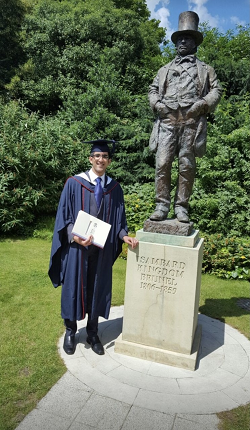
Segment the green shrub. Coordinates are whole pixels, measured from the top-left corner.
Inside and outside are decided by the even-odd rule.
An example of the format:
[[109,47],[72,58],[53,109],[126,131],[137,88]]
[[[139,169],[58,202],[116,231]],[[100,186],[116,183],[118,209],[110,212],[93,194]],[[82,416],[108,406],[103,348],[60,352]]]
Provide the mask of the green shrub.
[[197,165],[196,178],[190,202],[190,212],[191,218],[194,222],[196,227],[203,231],[213,234],[220,233],[224,236],[248,236],[250,232],[250,197],[249,193],[250,181],[249,171],[250,169],[250,158],[249,143],[250,139],[249,104],[249,93],[242,97],[231,97],[226,101],[223,97],[214,114],[214,122],[209,124],[208,133],[207,151],[205,156],[197,160]]
[[[204,249],[202,269],[203,273],[211,273],[223,278],[241,279],[250,280],[250,240],[244,237],[230,236],[222,233],[216,234],[212,234],[200,232],[200,237],[204,238]],[[145,221],[153,211],[155,207],[155,198],[154,183],[140,185],[140,184],[124,187],[124,196],[128,226],[130,233],[142,229]],[[123,251],[120,257],[126,259],[127,255],[127,247],[124,246]],[[194,228],[199,230],[199,223],[194,223]],[[198,200],[197,205],[200,205]]]
[[27,227],[35,222],[37,215],[55,213],[61,191],[67,177],[82,170],[87,159],[79,139],[72,138],[70,129],[65,122],[56,117],[42,117],[36,113],[31,113],[19,102],[13,101],[6,104],[0,104],[0,228],[0,232],[5,233],[9,232],[23,234]]
[[123,187],[126,212],[126,214],[129,231],[135,232],[140,229],[142,229],[145,221],[153,211],[155,207],[155,198],[154,183],[148,183],[142,185],[136,184],[129,186]]
[[203,273],[212,273],[217,275],[218,277],[230,279],[241,279],[250,280],[250,239],[234,237],[227,238],[220,234],[209,235],[202,233],[199,235],[204,238],[204,248],[202,269]]

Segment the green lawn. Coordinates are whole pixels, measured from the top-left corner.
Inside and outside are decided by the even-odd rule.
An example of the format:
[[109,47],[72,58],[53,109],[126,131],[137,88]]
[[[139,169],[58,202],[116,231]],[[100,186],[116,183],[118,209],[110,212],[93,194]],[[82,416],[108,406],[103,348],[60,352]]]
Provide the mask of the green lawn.
[[[0,430],[13,430],[27,413],[33,409],[37,403],[66,371],[65,367],[57,351],[57,341],[63,333],[64,329],[60,314],[60,288],[54,289],[47,275],[51,241],[33,238],[24,240],[1,240],[0,245],[0,259],[1,263],[0,284],[1,316],[2,314],[0,361],[1,376],[0,393]],[[245,281],[229,281],[206,275],[202,277],[200,311],[208,316],[222,320],[236,328],[249,337],[249,313],[236,305],[238,298],[249,297],[249,283]],[[223,430],[249,430],[249,407],[242,407],[228,413],[219,414],[223,417]],[[114,267],[112,305],[119,305],[123,303],[126,263],[124,259],[118,259]]]

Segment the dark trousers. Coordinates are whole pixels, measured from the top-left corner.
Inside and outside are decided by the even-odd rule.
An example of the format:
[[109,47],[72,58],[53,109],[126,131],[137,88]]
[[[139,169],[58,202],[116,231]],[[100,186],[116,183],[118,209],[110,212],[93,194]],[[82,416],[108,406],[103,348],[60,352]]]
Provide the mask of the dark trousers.
[[[88,262],[87,285],[87,309],[88,317],[86,330],[89,337],[92,337],[98,333],[98,317],[94,318],[91,317],[92,311],[92,307],[94,291],[94,286],[96,274],[97,261],[98,261],[99,248],[93,245],[90,245],[88,251]],[[77,330],[77,322],[69,320],[70,319],[65,319],[64,322],[66,330],[69,335],[75,334]]]
[[[98,317],[91,320],[88,314],[87,328],[86,326],[87,335],[90,337],[97,335],[98,331]],[[77,323],[76,321],[72,321],[68,319],[64,319],[64,322],[66,329],[68,335],[72,335],[76,333],[77,329]]]

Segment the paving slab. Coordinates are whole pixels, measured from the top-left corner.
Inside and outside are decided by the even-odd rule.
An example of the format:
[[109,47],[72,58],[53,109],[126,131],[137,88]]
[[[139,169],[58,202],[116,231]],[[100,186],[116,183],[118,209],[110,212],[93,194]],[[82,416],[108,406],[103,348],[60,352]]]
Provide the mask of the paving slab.
[[85,386],[75,378],[68,372],[62,377],[60,384],[56,384],[49,392],[39,403],[37,407],[41,411],[59,416],[68,419],[73,420],[77,416],[84,406],[91,395],[92,391],[85,384]]
[[30,414],[29,413],[17,428],[20,430],[68,430],[71,424],[72,420],[61,417],[54,414],[50,414],[40,410],[36,407]]
[[150,430],[154,429],[161,430],[172,430],[175,417],[174,415],[166,414],[160,412],[144,409],[146,408],[141,408],[134,406],[132,406],[130,411],[122,428],[122,430]]
[[126,403],[106,397],[104,397],[94,393],[88,400],[83,408],[74,421],[89,425],[99,429],[106,430],[120,430],[130,409],[130,405]]
[[63,350],[63,335],[59,340],[58,349],[67,369],[66,373],[40,402],[34,410],[26,416],[17,428],[19,430],[83,430],[87,429],[100,430],[141,430],[214,430],[218,429],[219,420],[216,413],[232,409],[250,402],[250,341],[235,329],[219,321],[200,314],[197,321],[202,327],[202,336],[196,371],[186,370],[119,354],[114,351],[115,341],[122,331],[123,306],[111,308],[109,321],[100,318],[99,335],[106,351],[104,356],[95,355],[86,341],[85,319],[78,323],[77,344],[75,355],[69,356]]

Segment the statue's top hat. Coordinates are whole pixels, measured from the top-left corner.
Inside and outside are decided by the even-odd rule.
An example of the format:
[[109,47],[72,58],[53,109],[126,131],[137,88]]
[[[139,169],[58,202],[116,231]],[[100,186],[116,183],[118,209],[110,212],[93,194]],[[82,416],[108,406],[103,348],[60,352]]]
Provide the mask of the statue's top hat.
[[197,14],[195,12],[191,11],[185,11],[187,12],[182,12],[179,16],[179,20],[178,31],[174,32],[171,37],[172,43],[176,44],[178,37],[182,35],[183,34],[188,34],[194,37],[194,38],[196,42],[197,46],[201,44],[203,40],[203,36],[201,32],[198,31],[199,18]]

